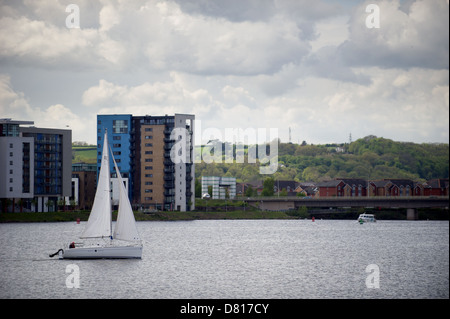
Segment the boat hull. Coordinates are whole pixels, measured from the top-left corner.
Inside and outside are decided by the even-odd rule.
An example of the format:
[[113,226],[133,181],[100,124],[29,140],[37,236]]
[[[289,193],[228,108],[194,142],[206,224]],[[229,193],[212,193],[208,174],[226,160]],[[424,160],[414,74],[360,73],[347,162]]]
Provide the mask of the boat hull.
[[98,246],[100,247],[88,247],[70,248],[60,251],[59,255],[59,259],[134,259],[142,259],[142,246],[126,246],[104,247]]
[[376,222],[375,216],[372,214],[360,214],[357,220],[361,224],[368,222]]

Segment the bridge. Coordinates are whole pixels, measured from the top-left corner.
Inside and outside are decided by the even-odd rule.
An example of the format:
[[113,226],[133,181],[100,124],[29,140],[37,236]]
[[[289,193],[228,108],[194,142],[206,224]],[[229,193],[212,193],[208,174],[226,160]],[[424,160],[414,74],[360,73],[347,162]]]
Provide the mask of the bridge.
[[449,197],[380,197],[374,196],[372,197],[324,197],[316,198],[294,197],[255,197],[244,199],[248,204],[263,210],[270,210],[274,211],[285,210],[295,210],[302,206],[318,208],[333,208],[344,207],[346,208],[361,207],[367,208],[371,207],[390,208],[403,208],[407,209],[407,219],[412,220],[418,219],[418,208],[449,208]]

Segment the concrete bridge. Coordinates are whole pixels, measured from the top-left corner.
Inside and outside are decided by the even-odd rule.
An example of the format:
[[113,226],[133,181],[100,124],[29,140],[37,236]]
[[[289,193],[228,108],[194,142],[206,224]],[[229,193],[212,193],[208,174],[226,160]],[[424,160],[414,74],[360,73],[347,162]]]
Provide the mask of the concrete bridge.
[[418,208],[449,208],[449,197],[325,197],[315,198],[293,197],[254,197],[243,200],[249,204],[263,210],[270,210],[274,211],[285,210],[295,210],[302,206],[318,208],[330,208],[347,207],[345,208],[359,207],[370,208],[368,207],[393,208],[403,208],[407,209],[407,219],[412,220],[418,219]]

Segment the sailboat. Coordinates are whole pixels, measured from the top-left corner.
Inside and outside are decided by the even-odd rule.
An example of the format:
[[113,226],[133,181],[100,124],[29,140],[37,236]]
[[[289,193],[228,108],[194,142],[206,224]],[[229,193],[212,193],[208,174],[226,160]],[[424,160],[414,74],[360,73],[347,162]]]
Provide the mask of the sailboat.
[[111,151],[111,154],[117,175],[119,187],[119,206],[117,219],[113,233],[112,228],[112,207],[111,196],[110,163],[108,149],[108,143],[107,132],[105,131],[99,180],[94,200],[93,206],[83,233],[80,237],[85,241],[79,242],[73,242],[67,245],[64,249],[59,249],[55,254],[49,255],[52,257],[58,254],[59,259],[97,259],[106,258],[110,259],[121,258],[141,258],[143,245],[137,230],[136,224],[132,209],[119,169]]

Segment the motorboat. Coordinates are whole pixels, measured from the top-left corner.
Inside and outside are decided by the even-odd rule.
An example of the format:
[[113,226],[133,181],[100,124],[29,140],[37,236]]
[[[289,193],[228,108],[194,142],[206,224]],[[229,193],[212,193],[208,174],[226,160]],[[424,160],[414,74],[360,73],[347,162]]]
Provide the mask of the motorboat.
[[367,222],[376,222],[375,216],[372,214],[371,214],[364,213],[359,215],[358,219],[357,219],[360,224]]

